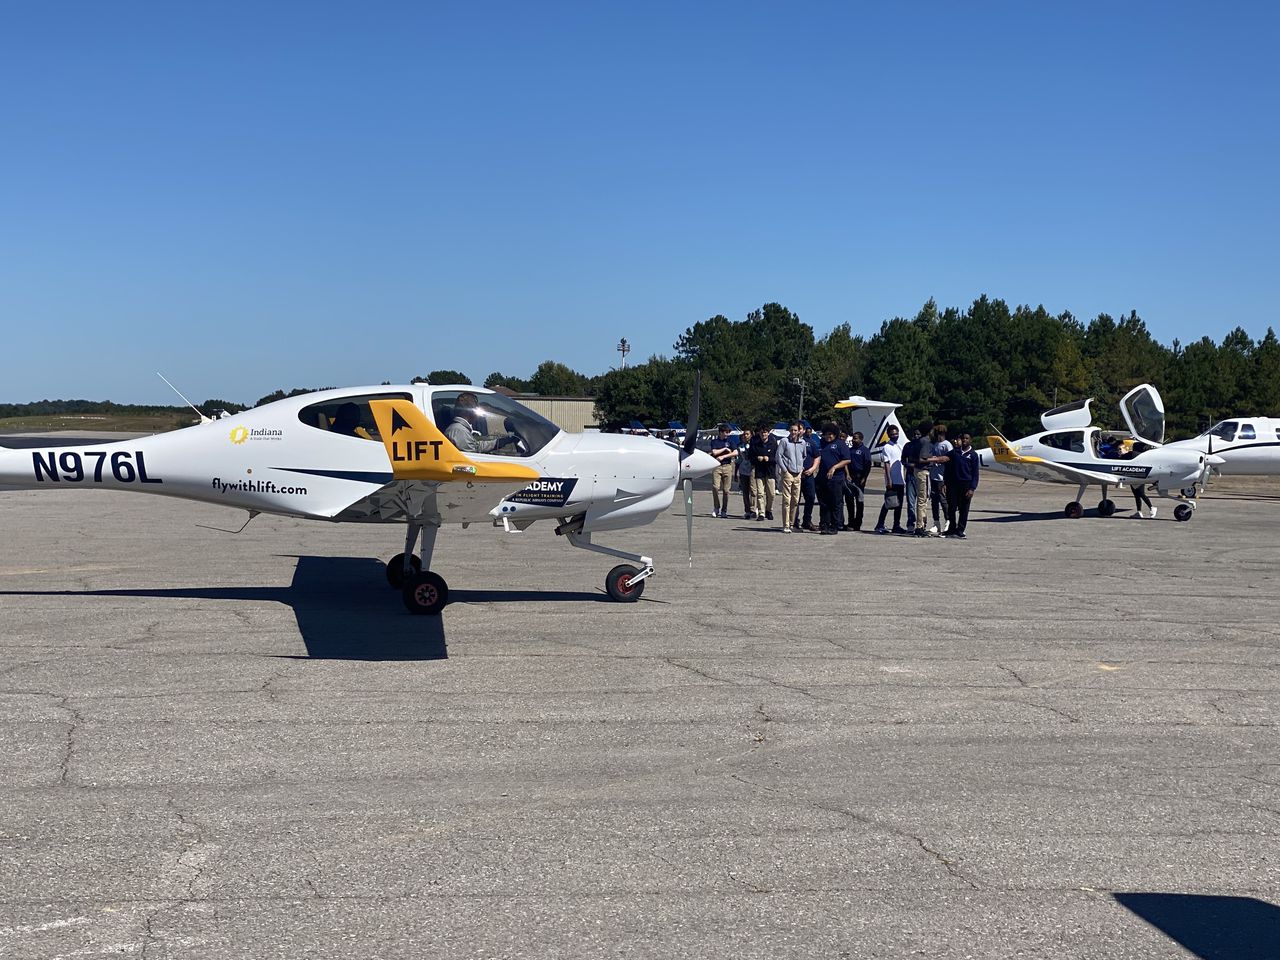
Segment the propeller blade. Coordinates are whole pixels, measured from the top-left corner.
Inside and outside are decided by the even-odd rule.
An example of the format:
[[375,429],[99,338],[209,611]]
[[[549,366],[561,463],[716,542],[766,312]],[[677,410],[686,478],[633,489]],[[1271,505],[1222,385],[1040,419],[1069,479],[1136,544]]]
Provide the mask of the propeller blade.
[[686,435],[683,446],[684,455],[692,453],[696,446],[699,415],[700,415],[700,393],[701,371],[697,370],[695,374],[695,381],[689,416],[686,422]]
[[685,498],[685,509],[687,528],[689,567],[692,568],[692,547],[694,510],[693,505],[693,483],[691,479],[687,478],[683,480],[683,487]]

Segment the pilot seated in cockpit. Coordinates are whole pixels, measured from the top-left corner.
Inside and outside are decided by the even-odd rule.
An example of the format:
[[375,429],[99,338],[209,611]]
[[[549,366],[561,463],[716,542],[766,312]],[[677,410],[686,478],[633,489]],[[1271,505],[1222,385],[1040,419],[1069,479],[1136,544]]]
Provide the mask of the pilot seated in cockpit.
[[458,396],[453,409],[453,418],[445,431],[445,435],[458,450],[464,453],[493,453],[518,442],[518,438],[510,434],[490,439],[484,437],[476,430],[476,426],[484,422],[484,415],[478,410],[478,399],[474,393],[464,392]]

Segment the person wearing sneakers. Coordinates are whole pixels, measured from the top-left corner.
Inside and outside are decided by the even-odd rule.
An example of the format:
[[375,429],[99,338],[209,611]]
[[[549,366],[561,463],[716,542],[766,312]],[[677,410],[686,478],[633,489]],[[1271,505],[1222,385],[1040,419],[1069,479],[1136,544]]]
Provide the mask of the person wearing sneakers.
[[885,499],[880,511],[875,533],[886,534],[891,532],[884,527],[889,510],[893,510],[894,522],[892,533],[899,534],[904,533],[901,523],[902,508],[905,489],[905,479],[902,458],[902,447],[899,440],[899,428],[891,424],[886,431],[888,438],[881,449],[882,465],[885,483]]
[[753,438],[752,428],[745,428],[741,433],[737,464],[737,475],[744,505],[744,519],[749,520],[753,518],[752,504],[753,500],[753,486],[752,481],[754,469],[749,452],[749,448]]
[[711,443],[710,454],[718,461],[718,465],[712,472],[713,517],[727,518],[727,511],[739,447],[738,438],[732,436],[729,425],[721,422],[717,429],[717,437]]
[[933,462],[930,467],[929,478],[933,523],[928,532],[932,537],[947,532],[949,526],[945,482],[945,467],[948,455],[954,446],[947,440],[947,428],[945,424],[936,424],[931,434]]
[[789,533],[798,526],[798,513],[802,489],[802,477],[810,465],[809,446],[802,436],[802,427],[798,421],[790,425],[788,435],[778,443],[777,459],[781,498],[782,532]]
[[775,493],[775,480],[778,443],[768,424],[762,422],[748,448],[753,467],[753,510],[756,521],[773,520],[773,504]]
[[[1157,509],[1152,503],[1145,491],[1145,485],[1136,485],[1131,487],[1135,501],[1135,509],[1134,518],[1147,518],[1154,519],[1157,514]],[[1149,517],[1144,517],[1142,510],[1144,504],[1150,511]]]
[[904,459],[909,469],[906,493],[909,505],[914,503],[914,510],[909,525],[915,538],[927,537],[930,471],[933,465],[933,444],[930,436],[933,426],[931,421],[921,422],[914,438],[904,449]]
[[959,446],[948,454],[948,460],[945,469],[950,528],[947,537],[966,540],[965,530],[973,495],[979,484],[980,457],[971,445],[971,435],[963,432],[959,438]]

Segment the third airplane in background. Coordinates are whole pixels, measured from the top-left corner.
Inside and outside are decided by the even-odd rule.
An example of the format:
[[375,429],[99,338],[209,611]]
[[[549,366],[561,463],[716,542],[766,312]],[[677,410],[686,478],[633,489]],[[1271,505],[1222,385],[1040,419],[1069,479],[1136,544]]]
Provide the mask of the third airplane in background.
[[990,449],[980,452],[983,467],[1037,480],[1078,485],[1077,495],[1063,510],[1069,519],[1083,516],[1082,500],[1089,485],[1101,485],[1103,496],[1097,507],[1099,516],[1112,516],[1117,506],[1108,496],[1110,488],[1124,486],[1139,488],[1154,485],[1160,496],[1179,499],[1173,515],[1178,521],[1190,521],[1196,506],[1195,497],[1207,480],[1211,470],[1222,465],[1222,459],[1205,451],[1163,444],[1165,428],[1164,406],[1157,390],[1149,384],[1141,384],[1125,395],[1119,405],[1132,436],[1121,445],[1104,445],[1104,432],[1092,424],[1091,398],[1054,408],[1041,416],[1044,431],[1011,442],[998,435],[989,437]]
[[1198,437],[1169,443],[1166,448],[1196,451],[1219,458],[1222,462],[1213,466],[1213,474],[1234,475],[1265,475],[1280,474],[1280,419],[1260,417],[1238,417],[1220,422]]

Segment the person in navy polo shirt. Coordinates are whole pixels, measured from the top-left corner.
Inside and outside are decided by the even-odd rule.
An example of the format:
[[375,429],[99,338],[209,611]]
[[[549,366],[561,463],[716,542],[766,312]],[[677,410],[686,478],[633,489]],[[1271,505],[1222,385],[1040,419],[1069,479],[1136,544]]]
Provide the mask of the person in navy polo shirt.
[[850,451],[844,441],[837,439],[837,428],[833,422],[823,426],[823,445],[819,454],[816,479],[821,509],[819,534],[836,535],[843,524],[843,493],[845,478],[845,468],[849,465]]
[[979,484],[980,457],[971,445],[971,434],[964,433],[959,436],[959,446],[947,454],[948,459],[945,468],[949,530],[945,536],[966,540],[965,530],[973,495]]
[[865,504],[865,487],[872,465],[870,452],[863,442],[863,433],[855,431],[850,437],[850,463],[846,470],[849,482],[846,487],[846,523],[844,530],[861,531]]

